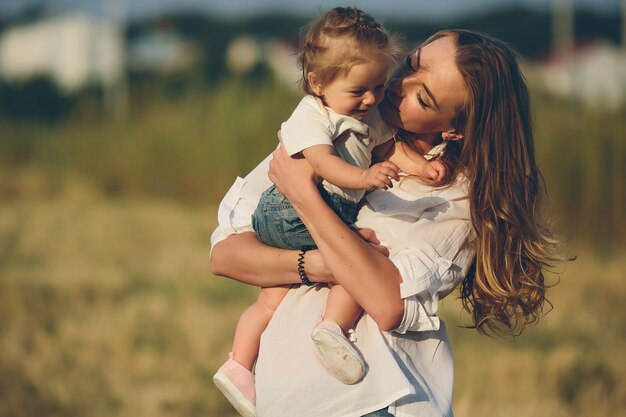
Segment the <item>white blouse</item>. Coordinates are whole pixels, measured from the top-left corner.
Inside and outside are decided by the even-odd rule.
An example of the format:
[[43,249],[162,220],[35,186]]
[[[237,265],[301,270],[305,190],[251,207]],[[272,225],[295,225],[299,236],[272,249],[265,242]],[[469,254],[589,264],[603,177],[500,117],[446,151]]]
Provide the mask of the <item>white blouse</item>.
[[[324,286],[297,287],[290,291],[276,311],[261,340],[261,348],[256,366],[257,417],[357,417],[388,406],[390,413],[398,417],[433,416],[452,416],[453,363],[445,325],[436,315],[439,300],[449,294],[464,278],[476,254],[469,242],[473,237],[465,180],[459,180],[449,187],[437,189],[406,178],[388,190],[376,190],[366,195],[366,203],[359,213],[357,226],[371,228],[390,250],[390,259],[399,270],[403,280],[400,288],[405,307],[403,320],[394,332],[382,332],[365,312],[356,325],[357,348],[362,352],[367,365],[367,374],[359,384],[344,385],[332,377],[317,360],[310,333],[324,309],[328,288]],[[261,194],[271,183],[267,176],[269,157],[244,178],[237,179],[220,204],[218,212],[218,226],[211,238],[212,246],[235,232],[252,231],[250,219]]]

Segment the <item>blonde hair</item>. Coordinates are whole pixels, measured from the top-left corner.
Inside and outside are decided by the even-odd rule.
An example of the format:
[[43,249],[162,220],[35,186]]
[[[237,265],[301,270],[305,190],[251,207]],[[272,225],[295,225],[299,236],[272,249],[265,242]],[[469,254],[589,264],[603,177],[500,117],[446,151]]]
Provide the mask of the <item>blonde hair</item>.
[[317,82],[323,85],[333,81],[337,76],[345,76],[355,64],[373,60],[380,62],[385,62],[391,65],[401,55],[402,51],[398,37],[390,34],[370,15],[358,9],[350,7],[337,7],[328,11],[303,29],[301,35],[301,40],[297,58],[299,67],[302,71],[301,84],[306,94],[314,94],[308,79],[308,73],[315,73]]
[[528,87],[517,63],[517,54],[508,44],[483,34],[465,30],[446,30],[434,34],[424,44],[448,35],[456,41],[456,63],[468,89],[466,102],[453,121],[454,127],[465,137],[461,143],[450,142],[444,159],[453,172],[448,183],[460,172],[468,178],[471,219],[476,235],[475,241],[476,259],[462,285],[461,296],[464,308],[473,316],[473,325],[480,333],[520,334],[527,324],[535,322],[542,316],[546,290],[544,269],[562,258],[555,255],[556,240],[540,222],[539,203],[543,187],[543,181],[535,159]]

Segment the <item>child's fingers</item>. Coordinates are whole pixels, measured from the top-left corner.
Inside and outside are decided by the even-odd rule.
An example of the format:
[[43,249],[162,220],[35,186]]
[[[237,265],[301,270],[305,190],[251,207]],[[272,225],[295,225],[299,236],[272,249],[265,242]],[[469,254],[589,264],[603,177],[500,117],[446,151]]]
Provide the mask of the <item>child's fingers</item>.
[[428,164],[427,169],[427,176],[431,179],[435,181],[440,181],[445,178],[446,172],[446,166],[440,161],[433,161]]
[[377,164],[374,167],[376,171],[396,180],[399,180],[399,174],[400,170],[397,165],[389,161],[385,161],[385,162]]
[[391,170],[397,173],[398,173],[401,171],[399,167],[394,163],[390,161],[385,161],[381,163],[380,162],[380,166]]
[[436,180],[437,178],[437,172],[431,164],[427,164],[423,169],[423,173],[422,175],[426,178],[432,180]]
[[376,182],[376,187],[379,188],[386,189],[392,186],[391,181],[388,177],[383,177],[385,178],[379,178]]
[[391,179],[399,180],[399,174],[395,170],[385,167],[380,167],[378,172],[380,176],[381,175]]
[[447,171],[445,164],[444,164],[439,161],[436,161],[440,163],[435,164],[435,170],[437,171],[438,175],[437,180],[439,181],[444,179],[446,175]]
[[439,172],[434,166],[429,166],[428,169],[428,175],[431,180],[438,181],[440,173]]
[[390,177],[386,175],[379,173],[378,174],[375,179],[374,184],[377,188],[387,189],[392,187],[392,182]]

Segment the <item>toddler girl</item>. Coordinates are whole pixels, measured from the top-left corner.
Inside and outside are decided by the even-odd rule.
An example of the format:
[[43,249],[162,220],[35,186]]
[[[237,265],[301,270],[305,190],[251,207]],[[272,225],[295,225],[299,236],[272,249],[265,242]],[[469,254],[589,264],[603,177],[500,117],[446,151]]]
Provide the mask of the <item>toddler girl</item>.
[[[369,15],[357,9],[338,7],[329,11],[309,26],[303,38],[298,56],[305,96],[281,128],[282,143],[290,156],[301,154],[310,164],[321,179],[320,192],[326,201],[346,224],[353,225],[356,220],[360,202],[366,190],[391,186],[390,177],[401,171],[433,181],[440,181],[446,172],[442,161],[429,162],[422,155],[410,152],[408,147],[394,149],[393,132],[382,120],[376,107],[383,98],[386,79],[389,67],[400,53],[397,40],[391,36]],[[215,384],[243,416],[254,416],[254,376],[252,369],[258,353],[260,335],[288,290],[284,287],[262,288],[257,302],[247,309],[239,320],[229,360],[218,371],[214,377]],[[365,363],[360,353],[347,336],[362,310],[341,286],[335,284],[330,290],[323,318],[312,331],[311,337],[325,366],[337,379],[346,384],[358,383],[365,374]],[[263,193],[252,218],[252,225],[259,239],[267,245],[301,250],[300,261],[307,250],[316,248],[313,239],[286,198],[273,186]],[[305,284],[313,285],[302,272],[301,277]],[[390,154],[389,160],[371,165],[373,161],[380,161]]]

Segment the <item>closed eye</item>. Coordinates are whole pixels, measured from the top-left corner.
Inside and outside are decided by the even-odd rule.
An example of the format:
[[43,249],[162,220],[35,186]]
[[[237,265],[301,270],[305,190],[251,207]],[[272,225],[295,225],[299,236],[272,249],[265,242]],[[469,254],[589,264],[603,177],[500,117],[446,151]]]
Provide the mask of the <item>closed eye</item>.
[[422,108],[426,109],[430,109],[431,107],[422,99],[421,94],[418,94],[417,98],[418,102]]

